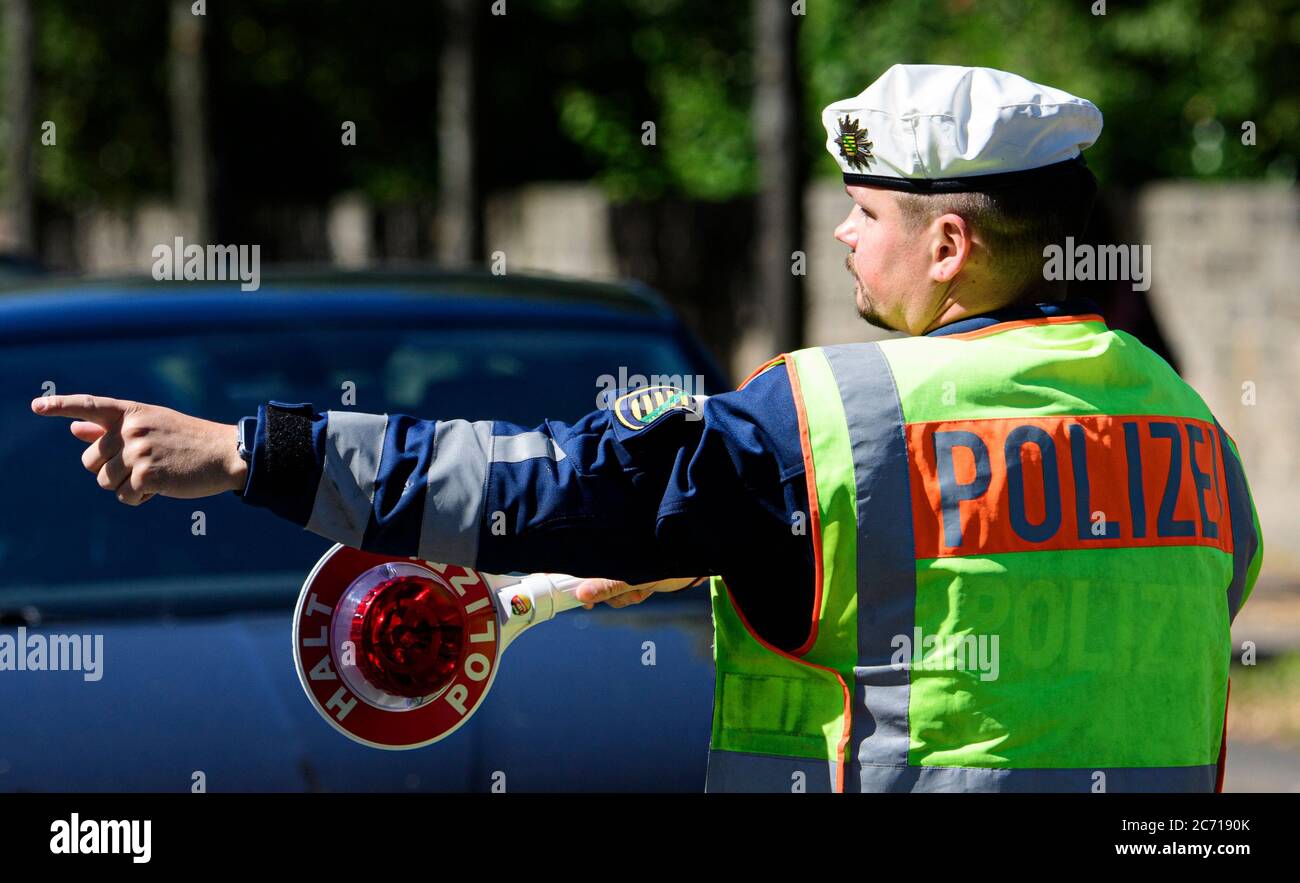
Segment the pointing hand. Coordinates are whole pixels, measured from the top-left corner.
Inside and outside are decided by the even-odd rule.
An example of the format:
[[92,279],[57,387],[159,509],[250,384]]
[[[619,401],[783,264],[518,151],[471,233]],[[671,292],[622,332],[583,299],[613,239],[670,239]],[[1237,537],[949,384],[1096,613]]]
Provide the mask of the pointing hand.
[[81,456],[84,468],[96,474],[99,486],[116,493],[119,502],[135,506],[158,494],[185,499],[202,497],[245,487],[248,466],[238,454],[236,427],[189,416],[168,408],[131,401],[82,394],[44,396],[33,400],[31,409],[40,415],[77,418],[69,426],[73,435],[89,445]]

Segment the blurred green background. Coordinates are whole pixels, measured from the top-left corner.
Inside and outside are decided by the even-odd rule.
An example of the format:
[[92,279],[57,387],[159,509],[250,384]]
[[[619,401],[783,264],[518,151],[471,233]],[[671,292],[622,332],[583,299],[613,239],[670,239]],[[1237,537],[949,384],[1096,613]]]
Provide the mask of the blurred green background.
[[[825,104],[857,93],[894,62],[982,65],[1005,69],[1088,97],[1105,111],[1107,133],[1088,154],[1090,164],[1111,187],[1168,177],[1295,179],[1300,146],[1300,5],[1286,0],[1111,2],[1102,17],[1078,0],[894,0],[887,2],[807,0],[798,40],[807,172],[834,178],[836,169],[823,152],[819,115]],[[489,0],[479,4],[481,124],[479,155],[488,189],[539,179],[597,179],[615,200],[673,195],[710,200],[755,193],[759,182],[750,107],[754,85],[752,3],[741,0],[508,0],[506,15],[493,17]],[[207,5],[204,44],[211,147],[219,179],[266,198],[312,198],[354,188],[381,202],[438,195],[438,46],[447,15],[439,3],[214,2]],[[44,208],[74,211],[88,200],[127,201],[171,191],[168,3],[103,4],[84,0],[39,0],[34,57],[41,119],[57,120],[60,150],[39,154],[37,195]],[[627,134],[652,119],[676,149],[649,151]],[[356,121],[362,150],[322,150],[344,119]],[[1234,149],[1244,120],[1257,123],[1257,149]]]

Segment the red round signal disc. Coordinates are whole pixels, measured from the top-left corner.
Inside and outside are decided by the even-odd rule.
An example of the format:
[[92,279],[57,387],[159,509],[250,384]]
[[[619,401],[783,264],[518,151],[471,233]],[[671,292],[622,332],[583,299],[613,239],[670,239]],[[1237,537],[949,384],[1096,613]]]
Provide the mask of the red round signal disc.
[[[293,631],[294,659],[298,677],[313,705],[333,727],[355,741],[378,748],[400,750],[420,747],[438,741],[456,730],[470,717],[489,689],[495,676],[500,647],[497,615],[491,590],[482,576],[473,569],[366,552],[338,544],[323,555],[305,581],[296,607]],[[339,651],[331,639],[334,612],[352,584],[365,572],[385,564],[402,564],[427,569],[431,578],[445,587],[452,602],[459,605],[464,624],[464,646],[450,679],[432,698],[414,707],[382,707],[353,691],[340,675]]]

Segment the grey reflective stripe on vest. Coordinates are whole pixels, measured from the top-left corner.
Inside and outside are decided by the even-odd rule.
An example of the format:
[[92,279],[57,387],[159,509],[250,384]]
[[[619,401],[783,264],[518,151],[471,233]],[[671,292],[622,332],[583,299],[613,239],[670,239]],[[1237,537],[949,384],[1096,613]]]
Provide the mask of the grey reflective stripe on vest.
[[1074,769],[1032,768],[1009,769],[931,766],[863,766],[858,770],[849,770],[864,792],[1042,792],[1090,793],[1094,791],[1112,793],[1148,792],[1214,792],[1217,775],[1216,764],[1194,766],[1147,768],[1078,768]]
[[444,420],[436,424],[433,456],[426,475],[425,499],[419,538],[418,557],[442,563],[473,567],[476,561],[480,526],[482,522],[486,484],[493,443],[491,421]]
[[[854,762],[849,771],[850,777],[861,792],[896,792],[933,793],[947,792],[1060,793],[1213,793],[1217,778],[1217,765],[1155,768],[1025,768],[1017,769],[928,766],[864,766]],[[716,750],[709,753],[706,793],[744,792],[794,793],[797,781],[807,793],[832,793],[835,776],[834,764],[821,760]]]
[[1233,541],[1233,576],[1228,591],[1230,622],[1234,619],[1241,606],[1246,586],[1248,571],[1258,549],[1259,538],[1255,530],[1253,509],[1242,464],[1234,452],[1224,430],[1216,421],[1217,435],[1225,466],[1227,501],[1230,512]]
[[363,413],[327,411],[327,419],[324,463],[307,530],[349,546],[360,548],[370,518],[375,487],[387,424],[387,416]]
[[916,593],[915,560],[906,437],[898,394],[890,367],[878,344],[853,344],[824,347],[846,414],[854,467],[857,505],[858,647],[851,739],[848,752],[850,775],[846,776],[845,790],[856,790],[859,783],[856,770],[874,765],[904,765],[908,764],[910,671],[891,666],[895,635],[913,635]]
[[833,793],[836,774],[836,765],[824,759],[790,757],[712,749],[709,753],[705,792],[710,793],[741,792],[757,793]]

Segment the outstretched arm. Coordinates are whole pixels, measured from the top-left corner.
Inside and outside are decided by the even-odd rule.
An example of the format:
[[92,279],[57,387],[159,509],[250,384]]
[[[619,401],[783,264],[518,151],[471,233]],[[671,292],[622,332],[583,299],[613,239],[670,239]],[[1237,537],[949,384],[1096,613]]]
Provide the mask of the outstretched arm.
[[[207,421],[154,405],[82,395],[45,397],[32,402],[37,413],[78,418],[71,428],[75,436],[89,443],[82,464],[124,503],[137,505],[155,494],[190,498],[231,491],[321,536],[371,551],[465,564],[493,572],[536,571],[601,574],[607,597],[644,598],[637,586],[690,574],[717,573],[718,522],[745,504],[737,477],[736,419],[717,416],[704,397],[652,395],[622,409],[596,411],[571,425],[549,421],[530,429],[501,421],[421,420],[407,416],[314,411],[309,405],[263,404],[251,465],[237,455],[234,426]],[[756,437],[738,441],[760,451]],[[672,580],[677,589],[697,580]]]

